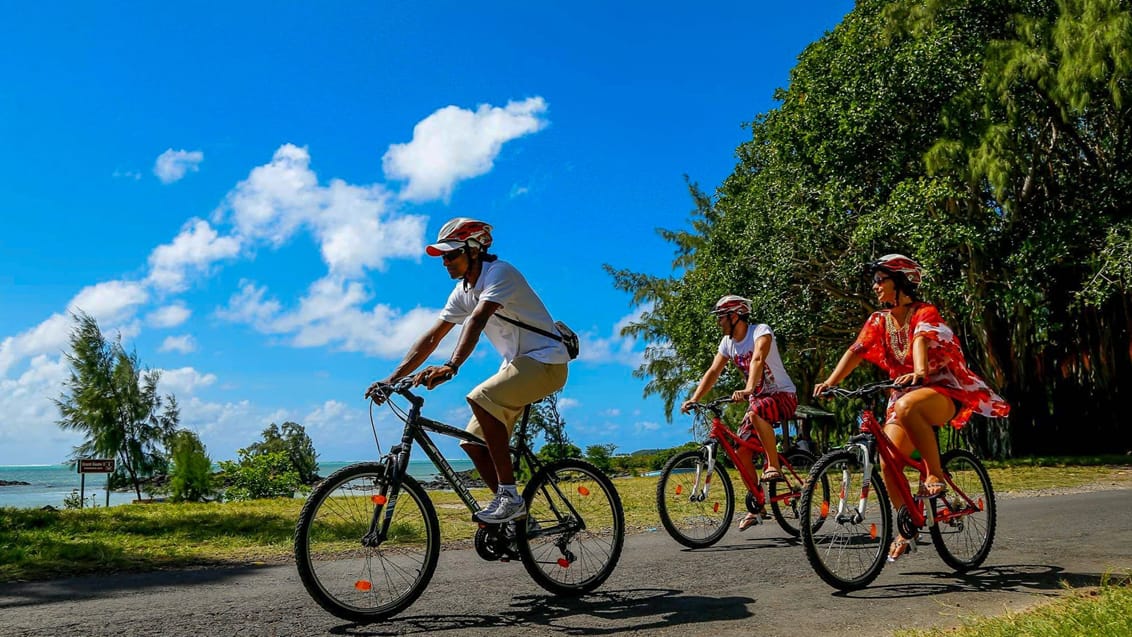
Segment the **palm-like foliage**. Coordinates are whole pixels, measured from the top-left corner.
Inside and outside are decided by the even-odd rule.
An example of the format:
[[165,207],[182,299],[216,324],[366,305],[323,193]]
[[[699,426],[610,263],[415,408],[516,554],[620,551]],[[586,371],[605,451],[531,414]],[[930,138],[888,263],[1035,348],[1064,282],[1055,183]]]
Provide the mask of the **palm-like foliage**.
[[64,393],[55,402],[60,412],[58,426],[85,434],[85,440],[74,448],[72,458],[98,457],[116,459],[116,469],[110,483],[130,483],[140,500],[142,480],[168,468],[163,446],[176,430],[180,418],[176,400],[171,395],[163,399],[158,393],[159,371],[142,369],[136,354],[127,352],[119,339],[108,341],[93,317],[81,312],[75,315],[75,324],[70,337],[71,351],[65,355],[71,367]]

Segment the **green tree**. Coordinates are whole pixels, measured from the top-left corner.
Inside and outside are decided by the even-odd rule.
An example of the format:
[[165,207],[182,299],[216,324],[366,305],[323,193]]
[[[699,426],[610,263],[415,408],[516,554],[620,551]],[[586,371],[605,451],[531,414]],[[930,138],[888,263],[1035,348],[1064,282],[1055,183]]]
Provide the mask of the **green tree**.
[[226,486],[224,496],[226,500],[249,500],[271,498],[292,498],[302,484],[300,477],[286,451],[272,451],[253,454],[247,449],[239,449],[238,454],[238,461],[221,461],[220,465]]
[[608,443],[603,444],[587,446],[585,453],[586,459],[604,472],[609,473],[612,469],[612,457],[616,448],[615,444]]
[[[737,149],[738,167],[711,195],[690,184],[694,208],[690,229],[660,231],[675,246],[674,276],[656,276],[610,268],[616,284],[646,311],[626,332],[650,344],[638,375],[647,379],[646,393],[663,396],[669,415],[710,361],[718,335],[706,311],[721,294],[736,293],[752,298],[755,317],[774,326],[787,363],[803,396],[829,371],[874,306],[860,266],[887,252],[902,252],[920,260],[928,272],[922,290],[955,329],[974,367],[1005,395],[1014,408],[1009,424],[976,419],[963,433],[985,453],[1066,451],[1112,444],[1128,449],[1132,435],[1121,426],[1121,396],[1132,391],[1129,276],[1132,271],[1132,172],[1129,98],[1132,46],[1127,0],[860,0],[839,26],[803,51],[776,108],[751,123],[752,138]],[[875,377],[875,369],[862,365],[858,380]]]
[[211,461],[202,442],[194,432],[187,430],[179,430],[172,435],[169,445],[171,452],[171,468],[169,484],[171,500],[175,502],[187,501],[194,502],[203,501],[215,492]]
[[253,456],[271,453],[282,453],[288,458],[294,470],[298,475],[302,484],[311,485],[319,480],[317,459],[318,455],[310,438],[306,433],[304,427],[298,423],[287,421],[281,427],[272,422],[262,433],[262,441],[254,443],[247,448],[249,455]]
[[554,454],[567,451],[572,446],[565,429],[566,423],[559,410],[560,392],[556,392],[532,405],[526,434],[527,438],[524,442],[529,446],[533,447],[535,440],[541,435],[544,441],[544,446],[552,449],[548,454]]
[[74,315],[75,323],[70,336],[70,351],[65,355],[72,368],[64,385],[65,391],[55,402],[62,416],[57,423],[61,428],[81,432],[86,439],[73,450],[72,458],[100,457],[116,459],[116,472],[111,478],[111,484],[117,479],[131,485],[140,500],[142,480],[167,469],[164,443],[178,426],[179,413],[176,401],[171,395],[162,398],[157,391],[159,372],[142,368],[136,354],[126,352],[119,338],[111,342],[106,340],[94,318],[82,312]]

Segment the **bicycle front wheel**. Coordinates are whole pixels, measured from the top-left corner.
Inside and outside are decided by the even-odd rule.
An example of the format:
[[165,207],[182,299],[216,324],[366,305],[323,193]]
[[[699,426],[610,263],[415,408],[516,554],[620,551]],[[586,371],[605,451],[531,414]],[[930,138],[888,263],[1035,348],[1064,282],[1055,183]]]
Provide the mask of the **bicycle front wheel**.
[[535,474],[522,493],[529,509],[526,523],[517,524],[517,546],[523,565],[536,583],[548,591],[560,595],[578,595],[594,590],[608,578],[618,562],[624,543],[624,517],[620,498],[611,480],[599,469],[590,463],[575,459],[564,459],[549,464]]
[[864,486],[865,474],[857,453],[848,449],[826,453],[812,468],[800,501],[802,519],[810,521],[801,530],[806,556],[816,573],[831,586],[844,591],[862,588],[872,582],[882,570],[893,534],[889,499],[879,472],[874,468],[868,488]]
[[664,467],[657,485],[656,494],[658,513],[663,526],[670,536],[682,545],[692,548],[701,548],[713,545],[723,537],[731,524],[735,503],[733,488],[729,475],[718,460],[714,464],[712,471],[708,473],[706,452],[702,449],[683,452],[672,457]]
[[[805,480],[815,461],[814,456],[807,451],[796,449],[785,456],[788,463],[782,463],[783,481],[771,482],[767,487],[771,510],[780,527],[793,537],[799,537],[802,518],[800,514],[800,499]],[[821,497],[828,498],[828,485],[823,481],[817,487],[826,491]]]
[[994,492],[986,469],[973,453],[961,449],[956,449],[943,454],[941,461],[949,484],[948,493],[931,501],[933,521],[929,528],[930,535],[938,553],[945,563],[959,572],[965,572],[982,564],[990,552],[996,529],[996,506]]
[[[334,615],[351,621],[366,623],[383,620],[405,609],[416,600],[426,587],[436,568],[440,547],[438,518],[425,490],[410,476],[403,477],[397,499],[387,502],[388,492],[384,466],[378,463],[360,463],[338,470],[316,487],[303,507],[295,530],[294,547],[298,572],[306,590],[319,605]],[[377,544],[367,539],[378,503],[383,503],[381,518],[393,507],[393,513],[383,542]]]

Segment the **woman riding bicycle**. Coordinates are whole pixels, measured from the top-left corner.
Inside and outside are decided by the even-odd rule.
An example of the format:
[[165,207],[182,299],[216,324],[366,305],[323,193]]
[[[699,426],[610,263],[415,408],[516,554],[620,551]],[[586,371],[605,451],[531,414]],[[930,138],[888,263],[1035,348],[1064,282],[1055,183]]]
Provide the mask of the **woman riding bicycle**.
[[[883,309],[872,314],[826,381],[815,385],[814,397],[845,379],[864,359],[884,369],[894,383],[905,387],[891,392],[886,413],[884,432],[904,454],[918,450],[926,465],[927,473],[919,496],[937,498],[946,491],[938,445],[933,428],[948,422],[957,429],[965,426],[973,412],[992,417],[1005,417],[1009,412],[1009,405],[969,369],[957,338],[944,322],[935,306],[920,301],[917,293],[921,278],[921,268],[914,260],[899,254],[889,254],[868,265],[873,278],[872,289]],[[910,550],[909,540],[897,538],[890,547],[889,558],[895,560]],[[896,511],[905,506],[898,488],[889,483],[885,472],[886,487]]]
[[[782,480],[781,468],[772,423],[793,417],[797,404],[796,389],[782,363],[772,329],[766,324],[750,324],[751,301],[735,295],[726,295],[718,301],[712,311],[724,335],[713,361],[690,398],[681,405],[681,413],[688,413],[690,407],[711,390],[729,361],[733,361],[747,379],[745,388],[734,392],[732,398],[736,402],[749,400],[749,409],[737,433],[741,438],[747,439],[756,432],[766,454],[768,465],[762,475],[763,482]],[[741,532],[759,521],[759,516],[749,512],[737,526]],[[742,461],[753,465],[753,450],[739,446],[737,453]]]

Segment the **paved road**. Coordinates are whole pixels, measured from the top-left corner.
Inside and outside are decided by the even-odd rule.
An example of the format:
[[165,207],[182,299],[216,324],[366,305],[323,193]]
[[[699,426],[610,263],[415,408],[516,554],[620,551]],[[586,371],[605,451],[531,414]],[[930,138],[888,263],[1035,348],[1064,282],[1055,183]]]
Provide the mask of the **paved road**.
[[484,563],[470,551],[443,551],[435,579],[417,603],[390,622],[365,627],[346,623],[322,611],[305,593],[291,564],[77,578],[50,582],[0,585],[0,635],[190,635],[229,636],[442,634],[449,635],[614,634],[808,636],[835,630],[842,634],[885,635],[898,628],[959,625],[963,618],[1026,608],[1062,592],[1061,581],[1077,586],[1096,585],[1107,573],[1132,573],[1132,489],[1065,495],[999,499],[999,535],[986,567],[962,577],[949,573],[930,545],[887,569],[870,588],[847,595],[836,594],[813,574],[798,543],[786,540],[774,523],[740,533],[734,530],[715,548],[696,551],[683,550],[662,531],[629,536],[619,569],[599,591],[581,599],[558,599],[534,585],[519,564]]

